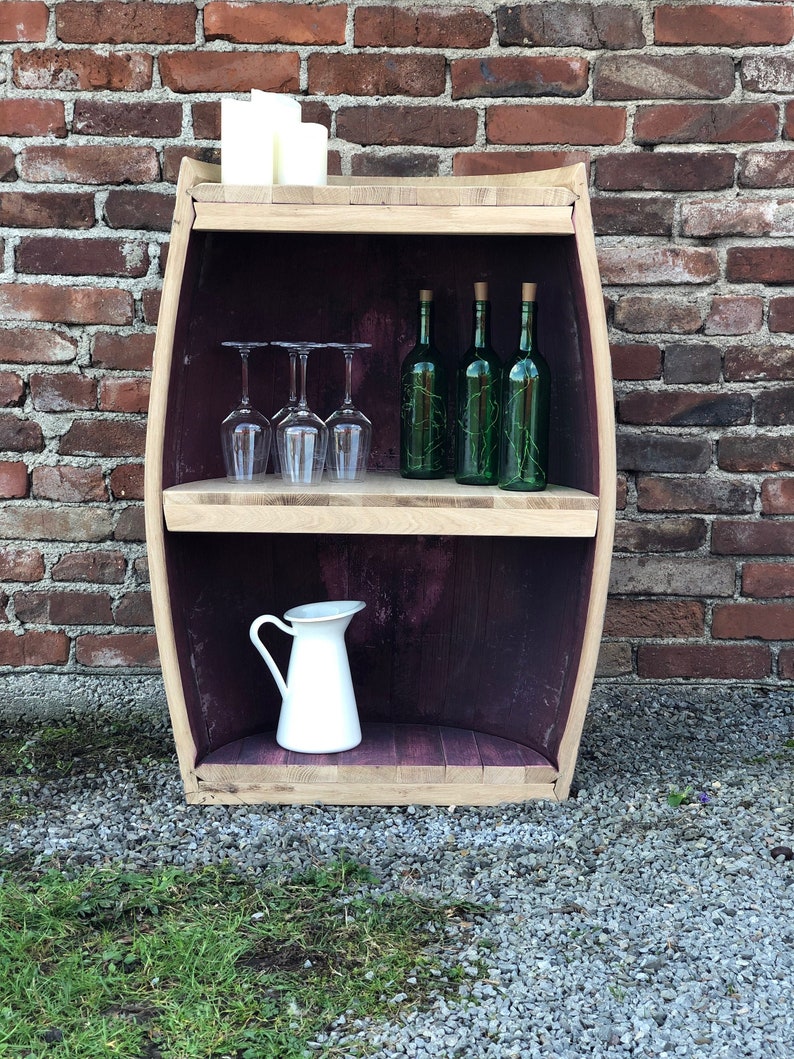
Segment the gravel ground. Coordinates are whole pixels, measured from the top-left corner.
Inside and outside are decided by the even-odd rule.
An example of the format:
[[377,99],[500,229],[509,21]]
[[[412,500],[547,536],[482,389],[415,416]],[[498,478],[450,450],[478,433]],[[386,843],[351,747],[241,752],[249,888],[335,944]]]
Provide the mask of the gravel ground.
[[[737,687],[729,691],[682,687],[665,690],[628,688],[599,690],[590,710],[575,780],[575,797],[564,804],[538,802],[493,808],[188,807],[184,802],[175,764],[131,764],[127,756],[51,781],[0,779],[0,796],[34,804],[36,812],[0,825],[0,850],[39,862],[52,858],[62,865],[115,861],[142,867],[171,863],[187,868],[221,860],[259,869],[289,872],[328,860],[343,851],[372,869],[386,893],[399,889],[450,903],[465,901],[485,905],[468,930],[447,938],[451,958],[470,972],[455,1003],[438,999],[423,1011],[375,1025],[343,1020],[317,1048],[317,1054],[354,1055],[357,1036],[376,1042],[376,1056],[576,1059],[589,1056],[786,1057],[794,1054],[794,889],[792,780],[794,717],[790,693]],[[691,802],[671,808],[667,794],[692,786]],[[159,715],[141,718],[141,728],[151,732],[163,723]]]

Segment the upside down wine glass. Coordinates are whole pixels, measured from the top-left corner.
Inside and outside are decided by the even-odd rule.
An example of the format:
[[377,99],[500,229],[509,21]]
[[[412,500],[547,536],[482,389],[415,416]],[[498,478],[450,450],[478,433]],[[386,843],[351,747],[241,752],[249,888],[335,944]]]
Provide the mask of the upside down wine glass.
[[306,342],[282,343],[297,353],[300,366],[300,387],[297,407],[285,417],[277,427],[277,439],[282,477],[285,483],[295,485],[318,484],[322,477],[325,461],[328,437],[328,429],[322,419],[309,409],[306,397],[306,379],[308,355],[311,350],[322,347],[322,343]]
[[329,343],[330,347],[342,349],[345,359],[345,393],[342,405],[326,421],[329,433],[327,457],[327,467],[331,481],[361,481],[365,476],[371,443],[372,425],[369,419],[354,406],[352,399],[352,362],[355,349],[371,348],[369,343]]
[[[271,424],[274,438],[277,439],[277,434],[278,427],[285,418],[297,409],[298,404],[297,391],[297,363],[298,353],[293,344],[281,341],[273,341],[271,345],[287,348],[289,356],[289,394],[287,402],[271,417]],[[273,457],[274,471],[275,475],[281,475],[281,465],[279,451],[279,446],[276,440],[273,446]]]
[[227,480],[235,482],[248,482],[261,479],[265,473],[271,442],[272,432],[269,420],[250,405],[248,374],[248,358],[252,350],[268,346],[268,342],[243,342],[225,341],[220,344],[226,348],[237,349],[240,355],[242,370],[242,391],[240,403],[221,423],[221,441]]

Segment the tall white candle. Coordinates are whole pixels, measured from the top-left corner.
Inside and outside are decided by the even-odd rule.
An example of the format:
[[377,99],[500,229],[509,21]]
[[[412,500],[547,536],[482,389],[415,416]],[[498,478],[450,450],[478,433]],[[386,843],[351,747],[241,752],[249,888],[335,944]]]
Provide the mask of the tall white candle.
[[221,181],[226,184],[272,184],[274,142],[273,129],[264,123],[258,115],[254,106],[250,101],[224,97],[221,101]]
[[280,133],[300,124],[302,115],[301,105],[297,100],[290,96],[278,93],[272,93],[256,89],[251,89],[251,100],[259,116],[273,131],[273,170],[272,183],[278,183],[280,139]]
[[315,186],[327,184],[328,131],[323,125],[311,123],[302,124],[276,130],[278,166],[276,182],[280,184],[307,185]]

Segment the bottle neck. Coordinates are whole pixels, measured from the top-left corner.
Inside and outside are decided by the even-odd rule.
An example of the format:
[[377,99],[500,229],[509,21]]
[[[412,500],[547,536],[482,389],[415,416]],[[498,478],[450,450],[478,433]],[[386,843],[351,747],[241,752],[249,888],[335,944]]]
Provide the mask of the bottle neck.
[[474,302],[473,311],[473,335],[472,344],[474,348],[481,349],[490,347],[490,302],[485,300],[478,300]]
[[526,302],[522,302],[521,315],[521,322],[519,348],[521,352],[531,353],[537,350],[537,306],[535,302]]
[[433,303],[428,301],[423,301],[419,303],[418,318],[418,335],[417,344],[424,346],[430,346],[433,342]]

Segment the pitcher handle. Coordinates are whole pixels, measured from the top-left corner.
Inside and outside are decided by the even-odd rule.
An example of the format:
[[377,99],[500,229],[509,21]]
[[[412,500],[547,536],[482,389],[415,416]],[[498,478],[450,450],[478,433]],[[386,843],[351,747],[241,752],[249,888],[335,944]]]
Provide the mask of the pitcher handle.
[[270,623],[275,625],[284,632],[295,637],[295,630],[273,615],[262,615],[254,620],[250,627],[249,634],[251,641],[263,658],[269,669],[275,681],[283,699],[287,697],[287,686],[281,673],[270,653],[263,645],[258,634],[262,625]]

